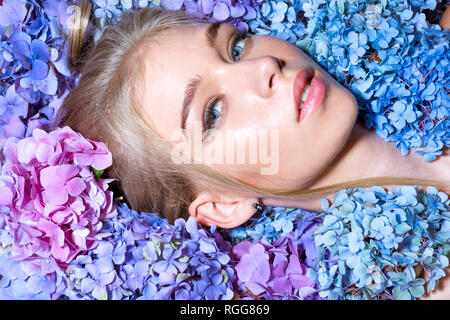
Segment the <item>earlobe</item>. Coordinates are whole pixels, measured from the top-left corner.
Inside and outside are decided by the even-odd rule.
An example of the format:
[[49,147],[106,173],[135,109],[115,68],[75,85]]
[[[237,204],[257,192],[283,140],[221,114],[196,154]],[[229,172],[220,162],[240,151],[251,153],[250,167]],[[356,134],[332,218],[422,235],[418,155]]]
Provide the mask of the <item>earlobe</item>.
[[233,217],[237,207],[240,206],[238,202],[231,203],[225,202],[215,202],[211,200],[204,200],[204,202],[199,201],[195,201],[191,204],[189,208],[190,214],[194,216],[197,220],[201,224],[209,226],[213,224],[220,227],[231,224],[233,221]]
[[189,206],[189,214],[197,219],[199,223],[209,226],[213,224],[222,228],[233,228],[245,222],[252,217],[256,210],[253,206],[253,202],[257,202],[257,198],[231,197],[225,197],[225,196],[208,192],[201,192]]

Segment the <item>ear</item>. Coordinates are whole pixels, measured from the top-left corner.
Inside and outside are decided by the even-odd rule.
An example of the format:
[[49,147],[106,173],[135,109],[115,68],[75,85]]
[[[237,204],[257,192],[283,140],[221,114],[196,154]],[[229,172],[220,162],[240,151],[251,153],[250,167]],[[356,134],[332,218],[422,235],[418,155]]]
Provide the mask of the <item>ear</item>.
[[256,210],[253,206],[254,202],[259,203],[258,198],[254,197],[226,196],[223,194],[213,192],[201,191],[190,205],[188,210],[190,215],[196,218],[198,222],[206,226],[215,225],[222,228],[234,228],[246,222],[255,214]]

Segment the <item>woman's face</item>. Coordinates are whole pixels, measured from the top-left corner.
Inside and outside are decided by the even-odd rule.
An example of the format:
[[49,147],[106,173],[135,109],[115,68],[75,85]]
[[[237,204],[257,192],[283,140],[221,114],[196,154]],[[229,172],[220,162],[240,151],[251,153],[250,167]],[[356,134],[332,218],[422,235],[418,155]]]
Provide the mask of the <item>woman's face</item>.
[[[343,148],[357,117],[358,108],[355,97],[301,50],[289,42],[270,36],[248,35],[246,39],[238,39],[234,47],[232,41],[238,29],[228,24],[220,24],[215,36],[206,37],[206,33],[214,24],[202,24],[167,31],[159,40],[151,43],[145,54],[144,95],[143,113],[146,121],[150,121],[157,132],[174,146],[174,155],[183,147],[190,146],[190,151],[211,157],[205,163],[222,172],[251,184],[265,188],[289,190],[301,190],[311,184],[328,167]],[[321,78],[326,86],[325,96],[318,108],[302,121],[298,121],[298,102],[294,101],[293,83],[297,75],[304,68],[312,68],[314,75]],[[191,87],[198,85],[195,95],[184,96],[189,82]],[[180,140],[182,131],[191,140]],[[203,130],[210,134],[202,142]],[[191,100],[190,107],[182,108],[187,100]],[[185,129],[182,130],[183,113],[185,117]],[[211,38],[215,38],[214,45],[210,46]]]

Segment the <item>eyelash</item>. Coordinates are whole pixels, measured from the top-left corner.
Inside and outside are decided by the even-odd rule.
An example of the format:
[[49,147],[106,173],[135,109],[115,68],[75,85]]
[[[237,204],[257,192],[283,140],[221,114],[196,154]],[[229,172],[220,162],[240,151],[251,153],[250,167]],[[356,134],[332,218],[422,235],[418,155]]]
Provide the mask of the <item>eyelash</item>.
[[[211,125],[213,114],[216,106],[219,101],[222,105],[222,110],[224,100],[220,97],[216,97],[213,102],[207,105],[205,109],[204,116],[203,127],[204,125],[204,131],[208,130],[218,125]],[[235,59],[236,57],[233,50],[237,47],[236,45],[243,40],[245,40],[249,37],[248,33],[244,31],[238,30],[233,34],[231,42],[231,49],[229,53],[228,53],[233,62],[237,62]],[[240,53],[242,55],[244,47]],[[246,41],[244,41],[244,46],[245,48]],[[219,117],[219,123],[221,118]]]

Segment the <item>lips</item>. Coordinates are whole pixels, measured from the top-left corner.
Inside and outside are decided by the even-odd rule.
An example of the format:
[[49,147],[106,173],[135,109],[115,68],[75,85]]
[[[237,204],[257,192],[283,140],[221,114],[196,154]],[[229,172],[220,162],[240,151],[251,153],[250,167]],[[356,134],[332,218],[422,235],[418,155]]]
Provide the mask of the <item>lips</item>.
[[[304,120],[320,106],[325,97],[327,88],[325,83],[323,79],[319,76],[315,76],[313,68],[305,68],[300,70],[297,74],[293,84],[293,91],[294,103],[296,118],[298,122],[302,122]],[[305,92],[305,86],[309,83],[309,90],[305,101],[300,109],[301,100],[302,96]]]
[[326,85],[324,81],[319,76],[314,76],[310,82],[310,88],[309,93],[304,104],[303,104],[302,108],[300,112],[300,122],[304,120],[320,106],[325,96],[326,92]]
[[293,95],[295,111],[297,116],[297,121],[299,121],[300,117],[300,110],[299,112],[300,104],[300,99],[302,95],[304,89],[306,85],[314,76],[314,71],[311,67],[307,67],[302,69],[297,73],[297,74],[294,80],[293,85]]

